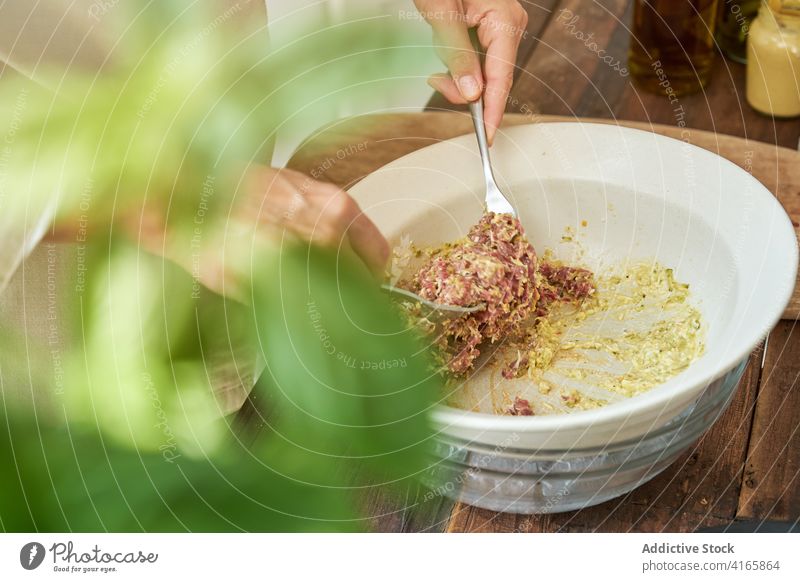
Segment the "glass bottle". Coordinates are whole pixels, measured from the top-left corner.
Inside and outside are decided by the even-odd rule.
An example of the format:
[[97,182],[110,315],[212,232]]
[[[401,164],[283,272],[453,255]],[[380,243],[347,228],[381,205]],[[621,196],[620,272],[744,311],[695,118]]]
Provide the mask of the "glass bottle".
[[746,40],[750,25],[758,12],[762,0],[719,0],[719,11],[717,25],[716,39],[719,46],[727,57],[737,62],[746,63]]
[[746,82],[746,93],[748,103],[759,112],[776,117],[791,117],[800,116],[800,0],[770,0],[763,2],[757,17],[751,25],[747,43],[748,59]]
[[715,52],[714,41],[714,30],[717,14],[718,0],[634,0],[633,23],[629,51],[629,69],[637,85],[650,92],[663,94],[671,98],[701,90],[709,81]]

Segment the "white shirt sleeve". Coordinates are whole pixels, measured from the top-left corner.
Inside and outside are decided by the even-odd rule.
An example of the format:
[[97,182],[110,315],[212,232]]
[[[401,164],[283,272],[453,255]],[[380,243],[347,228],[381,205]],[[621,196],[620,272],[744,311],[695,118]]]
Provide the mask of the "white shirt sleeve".
[[37,69],[43,65],[64,67],[84,66],[97,68],[103,61],[110,45],[108,26],[103,26],[98,7],[114,4],[117,0],[49,0],[45,2],[36,2],[29,0],[6,0],[0,4],[0,59],[26,76],[35,78]]
[[[115,10],[120,2],[130,0],[48,0],[41,2],[30,0],[0,0],[0,83],[9,82],[12,76],[23,75],[35,81],[42,69],[81,67],[97,71],[112,53]],[[5,289],[9,280],[22,261],[44,237],[55,213],[55,203],[51,204],[46,200],[19,200],[5,187],[3,176],[10,161],[14,138],[14,120],[11,119],[7,131],[0,129],[0,294]],[[261,19],[266,24],[265,4],[260,0],[203,0],[204,7],[237,8],[231,14],[229,26],[235,27],[243,20]],[[19,216],[24,207],[25,219],[20,221]],[[53,202],[58,198],[55,192],[50,194]]]

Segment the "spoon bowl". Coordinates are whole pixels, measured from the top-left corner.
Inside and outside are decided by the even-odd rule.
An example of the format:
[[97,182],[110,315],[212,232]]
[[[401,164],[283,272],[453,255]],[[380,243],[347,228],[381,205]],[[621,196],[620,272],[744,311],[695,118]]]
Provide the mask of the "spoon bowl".
[[430,311],[425,317],[434,322],[457,318],[467,314],[476,312],[485,309],[485,304],[481,303],[471,306],[466,307],[442,304],[427,300],[417,294],[402,288],[384,284],[381,288],[398,299],[418,303]]

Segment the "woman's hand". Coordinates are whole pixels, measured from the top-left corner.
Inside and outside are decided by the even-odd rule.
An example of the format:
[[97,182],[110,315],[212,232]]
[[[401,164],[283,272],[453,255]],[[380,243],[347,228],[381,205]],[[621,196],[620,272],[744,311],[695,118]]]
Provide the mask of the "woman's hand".
[[[433,29],[437,51],[449,70],[449,74],[432,75],[428,83],[453,103],[465,103],[477,100],[483,89],[484,101],[484,116],[490,145],[502,119],[507,99],[513,80],[517,50],[527,25],[527,13],[517,0],[414,0],[417,8]],[[469,37],[468,28],[477,28],[478,39],[486,54],[483,72]]]
[[296,171],[254,165],[246,168],[240,182],[241,186],[232,202],[216,208],[216,219],[205,218],[191,230],[170,228],[167,223],[167,212],[157,205],[122,216],[121,225],[139,245],[151,252],[168,258],[189,272],[198,283],[220,294],[246,301],[248,294],[242,284],[250,278],[253,250],[260,247],[259,240],[278,241],[288,236],[346,252],[354,251],[376,276],[382,276],[390,253],[388,242],[349,194],[332,184],[318,181]]
[[278,232],[285,231],[306,241],[333,248],[350,247],[377,276],[382,276],[390,251],[389,244],[372,221],[361,210],[353,198],[345,191],[332,184],[318,181],[304,174],[291,170],[257,166],[249,168],[246,180],[247,202],[243,210],[251,216],[257,216],[262,227]]

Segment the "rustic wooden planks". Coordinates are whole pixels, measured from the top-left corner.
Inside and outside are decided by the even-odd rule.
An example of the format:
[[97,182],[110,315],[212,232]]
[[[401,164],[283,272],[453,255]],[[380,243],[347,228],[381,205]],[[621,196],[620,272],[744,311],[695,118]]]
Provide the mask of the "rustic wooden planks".
[[[540,41],[526,62],[521,64],[522,71],[511,93],[521,104],[541,113],[571,116],[616,117],[614,110],[620,88],[628,84],[630,78],[613,69],[617,63],[625,64],[627,43],[612,42],[615,32],[622,24],[628,4],[627,0],[611,0],[601,3],[576,0],[563,0],[555,9],[546,29],[542,32]],[[607,64],[598,56],[597,50],[604,50],[603,57],[609,56],[613,66]],[[603,82],[596,83],[595,78]]]
[[[800,136],[800,122],[796,120],[777,120],[758,114],[747,105],[744,99],[744,66],[719,57],[715,62],[712,79],[705,91],[682,97],[675,104],[660,96],[647,93],[637,88],[629,76],[618,71],[617,62],[626,63],[632,0],[610,0],[602,2],[586,2],[579,0],[564,0],[551,8],[552,14],[544,29],[538,29],[540,40],[529,55],[520,55],[520,71],[507,111],[520,113],[522,107],[543,113],[579,117],[602,117],[674,125],[684,121],[687,127],[723,133],[797,149]],[[601,56],[607,58],[610,63],[603,62]]]
[[355,491],[358,498],[357,502],[365,519],[365,530],[384,533],[429,532],[440,532],[444,530],[450,518],[454,502],[448,498],[432,494],[421,485],[414,483],[410,483],[387,492],[383,487],[373,487]]
[[800,517],[800,458],[797,453],[800,448],[800,327],[796,321],[782,321],[771,333],[764,367],[744,473],[744,479],[739,502],[739,517],[764,520],[795,521]]

